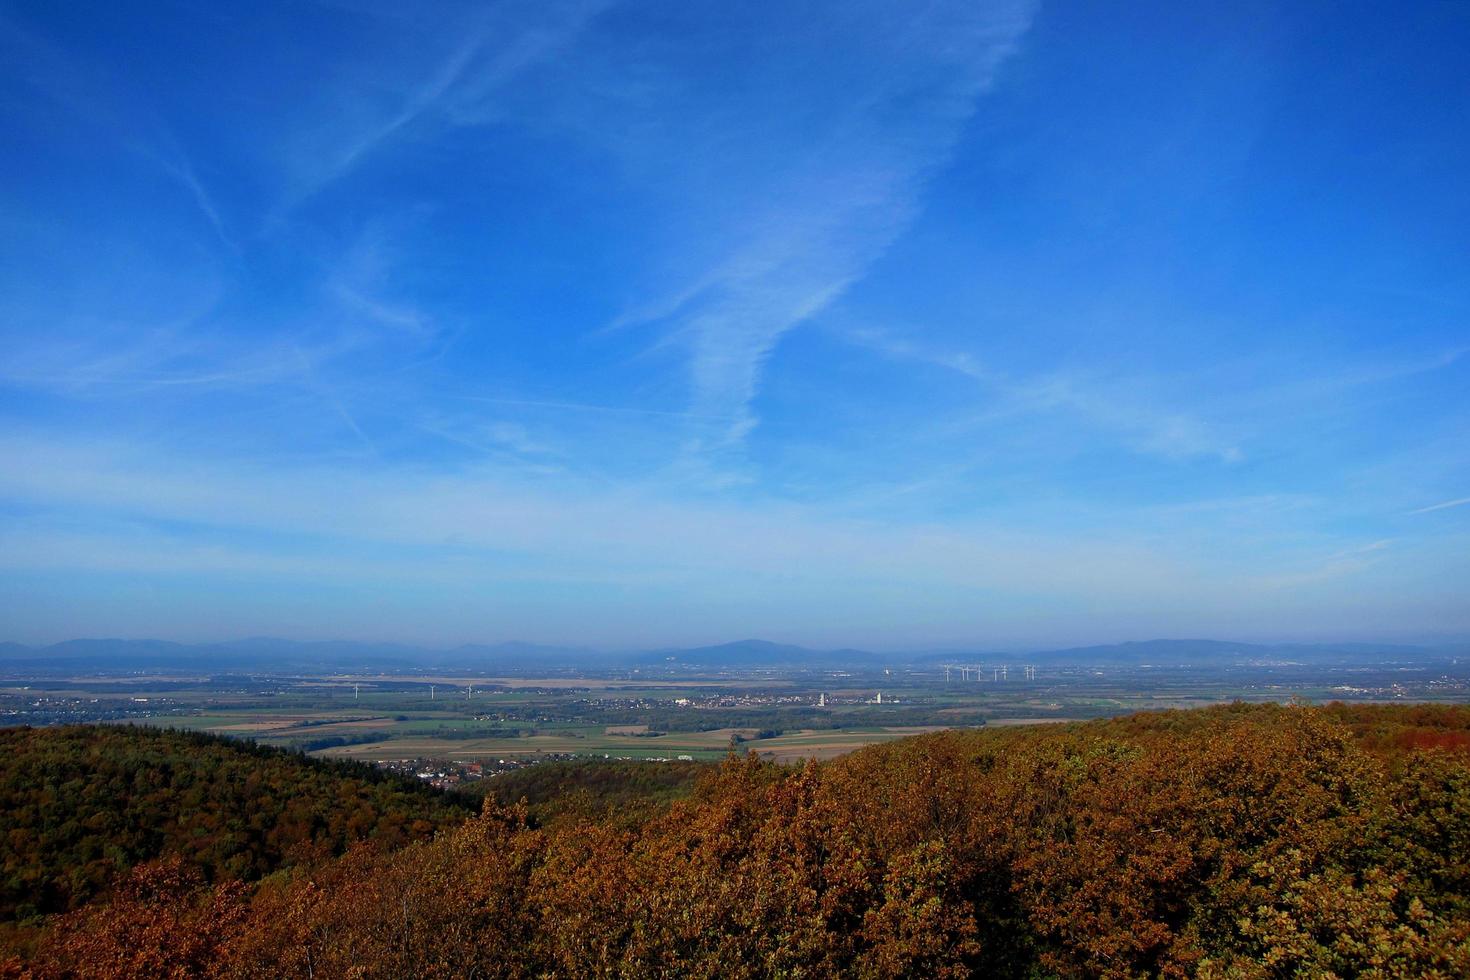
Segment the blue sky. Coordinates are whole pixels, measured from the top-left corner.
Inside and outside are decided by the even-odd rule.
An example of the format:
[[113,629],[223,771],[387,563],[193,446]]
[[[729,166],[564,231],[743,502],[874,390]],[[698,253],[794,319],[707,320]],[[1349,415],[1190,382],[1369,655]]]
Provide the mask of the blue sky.
[[449,643],[517,638],[618,647],[719,641],[749,635],[821,645],[1014,647],[1190,634],[1250,639],[1430,639],[1470,635],[1470,5],[1455,3],[1114,4],[801,2],[181,3],[0,3],[0,633],[30,643],[91,634],[209,640],[260,634]]

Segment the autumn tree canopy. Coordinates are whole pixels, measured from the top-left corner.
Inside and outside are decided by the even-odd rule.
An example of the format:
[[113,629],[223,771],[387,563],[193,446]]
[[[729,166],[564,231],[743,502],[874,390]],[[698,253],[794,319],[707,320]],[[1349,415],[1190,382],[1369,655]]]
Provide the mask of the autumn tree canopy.
[[271,875],[253,887],[195,877],[177,863],[139,867],[108,903],[74,911],[50,925],[42,953],[10,969],[34,977],[156,976],[161,963],[179,977],[1135,977],[1458,977],[1470,975],[1470,759],[1455,734],[1470,731],[1470,710],[1235,705],[1023,731],[950,731],[869,748],[833,762],[789,768],[734,755],[700,779],[690,796],[626,820],[594,807],[564,809],[545,821],[489,798],[479,816],[394,851],[355,846],[342,856]]

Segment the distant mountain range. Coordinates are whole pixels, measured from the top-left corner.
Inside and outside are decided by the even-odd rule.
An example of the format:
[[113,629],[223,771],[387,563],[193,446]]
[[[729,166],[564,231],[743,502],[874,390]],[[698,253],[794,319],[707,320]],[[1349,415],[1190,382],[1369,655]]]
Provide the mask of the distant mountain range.
[[886,667],[972,664],[1103,665],[1222,665],[1231,663],[1294,662],[1302,664],[1420,662],[1470,655],[1470,644],[1423,646],[1362,643],[1332,644],[1254,644],[1206,639],[1163,639],[1020,653],[989,651],[923,651],[880,653],[855,649],[823,650],[753,639],[702,647],[661,649],[628,653],[520,642],[464,645],[446,650],[398,644],[339,641],[304,642],[270,638],[254,638],[216,644],[183,644],[160,640],[78,639],[40,647],[0,642],[0,670],[55,671],[178,671],[220,673],[272,671],[373,670],[402,669],[500,671],[520,673],[553,670],[638,670],[659,668],[875,670]]
[[254,638],[213,644],[185,644],[155,640],[78,639],[36,648],[8,642],[0,645],[0,668],[126,671],[134,670],[224,673],[286,670],[290,671],[422,669],[524,670],[528,668],[569,667],[589,668],[599,663],[611,664],[616,659],[592,650],[517,642],[438,649],[399,644],[344,641],[306,642],[272,638]]
[[1455,656],[1459,652],[1469,652],[1464,644],[1456,648],[1363,643],[1319,644],[1255,644],[1207,639],[1156,639],[1115,644],[1062,649],[1028,654],[1021,658],[1034,663],[1120,663],[1170,665],[1207,662],[1216,664],[1227,662],[1273,661],[1321,664],[1331,662],[1349,663],[1421,660]]

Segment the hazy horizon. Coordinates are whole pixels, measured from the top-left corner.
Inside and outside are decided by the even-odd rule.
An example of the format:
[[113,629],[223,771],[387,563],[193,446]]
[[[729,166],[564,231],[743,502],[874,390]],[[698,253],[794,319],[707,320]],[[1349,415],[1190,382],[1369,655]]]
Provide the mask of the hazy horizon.
[[260,635],[444,645],[509,639],[615,649],[708,644],[754,635],[813,647],[1022,649],[1184,636],[1283,642],[1406,642],[1470,636],[1470,138],[1464,119],[1470,28],[1466,5],[1133,5],[1121,10],[1025,1],[735,5],[595,0],[439,4],[61,5],[22,1],[0,5],[0,229],[0,638],[32,643],[99,635],[207,641]]
[[[528,654],[574,652],[595,656],[615,656],[762,644],[824,652],[851,650],[879,655],[980,655],[1020,656],[1074,649],[1101,648],[1154,644],[1234,644],[1264,648],[1311,647],[1326,649],[1355,647],[1412,648],[1433,652],[1470,650],[1470,634],[1423,635],[1386,638],[1262,637],[1244,639],[1238,636],[1144,636],[1063,640],[1047,643],[1029,642],[1006,643],[977,641],[967,643],[874,645],[813,643],[755,635],[675,642],[653,642],[629,645],[580,644],[521,638],[479,639],[438,643],[417,643],[379,637],[348,638],[340,635],[305,638],[259,635],[193,639],[152,636],[75,636],[46,642],[26,643],[0,638],[0,646],[12,642],[38,651],[70,643],[103,644],[135,644],[162,643],[188,647],[248,647],[253,645],[322,646],[401,648],[409,652],[445,653],[468,648],[497,649],[527,648]],[[537,665],[528,660],[525,666],[532,669]]]

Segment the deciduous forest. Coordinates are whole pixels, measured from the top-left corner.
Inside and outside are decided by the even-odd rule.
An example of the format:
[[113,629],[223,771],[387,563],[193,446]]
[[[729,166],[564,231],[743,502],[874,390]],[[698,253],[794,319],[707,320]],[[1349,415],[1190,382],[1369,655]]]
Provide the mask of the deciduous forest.
[[[942,732],[866,749],[831,762],[787,768],[737,754],[703,772],[685,796],[678,780],[647,780],[644,800],[570,765],[537,773],[537,807],[489,792],[479,815],[450,822],[453,805],[294,760],[314,777],[284,782],[281,756],[161,735],[150,772],[169,772],[195,752],[232,771],[233,794],[191,793],[184,778],[168,776],[173,792],[139,809],[136,769],[86,751],[87,741],[147,736],[85,728],[7,733],[5,792],[39,814],[60,798],[88,801],[76,829],[10,820],[7,863],[29,852],[26,834],[52,835],[50,880],[93,865],[118,825],[148,838],[115,863],[133,866],[104,890],[47,891],[6,866],[9,909],[71,908],[16,931],[5,973],[19,977],[1135,977],[1464,977],[1470,966],[1470,709],[1437,706],[1235,705],[1044,728]],[[202,858],[197,841],[243,817],[270,840],[270,821],[299,825],[296,806],[257,804],[311,789],[321,833],[286,832],[280,845],[234,850],[241,860]],[[60,771],[52,783],[14,762],[18,750],[96,766],[97,791],[84,767]],[[291,859],[285,839],[329,842],[309,858]],[[220,812],[212,820],[170,816],[171,807]],[[576,801],[548,808],[557,779]]]
[[352,842],[369,841],[391,849],[461,820],[473,809],[467,802],[397,778],[366,764],[309,760],[301,755],[214,736],[126,726],[70,726],[38,729],[0,729],[0,811],[5,832],[0,837],[0,922],[76,908],[104,891],[112,879],[140,862],[166,855],[175,856],[209,880],[255,880],[272,871],[342,853]]

